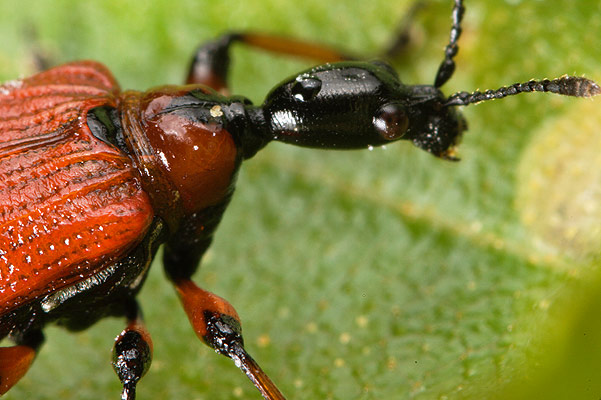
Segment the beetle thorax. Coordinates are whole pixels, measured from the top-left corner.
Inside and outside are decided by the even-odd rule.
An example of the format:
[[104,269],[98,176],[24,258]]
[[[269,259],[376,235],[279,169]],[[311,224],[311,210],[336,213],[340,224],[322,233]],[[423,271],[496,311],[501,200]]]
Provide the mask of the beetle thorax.
[[166,220],[172,229],[177,227],[181,219],[219,203],[231,193],[235,176],[239,163],[239,156],[233,137],[224,127],[222,110],[218,104],[205,104],[201,106],[196,102],[189,102],[190,87],[176,87],[166,86],[145,93],[135,92],[125,92],[122,107],[122,123],[128,144],[134,155],[146,190],[151,197],[156,214]]

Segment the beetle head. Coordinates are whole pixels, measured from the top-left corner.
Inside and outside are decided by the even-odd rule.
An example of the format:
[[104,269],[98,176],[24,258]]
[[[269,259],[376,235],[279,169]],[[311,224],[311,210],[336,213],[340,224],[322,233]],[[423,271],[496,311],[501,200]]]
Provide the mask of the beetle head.
[[285,81],[270,92],[261,110],[272,139],[302,146],[325,148],[350,149],[384,145],[397,140],[409,140],[419,147],[439,157],[453,159],[452,150],[466,127],[464,120],[454,108],[445,106],[446,99],[439,90],[431,86],[409,86],[401,83],[395,71],[387,64],[380,62],[344,62],[333,64],[326,64],[306,71]]
[[458,160],[455,156],[455,147],[459,142],[463,133],[467,128],[467,123],[462,115],[456,108],[446,106],[447,99],[443,96],[442,92],[433,86],[423,85],[409,86],[410,93],[405,100],[411,123],[406,137],[420,148],[436,156],[449,160]]
[[377,62],[368,63],[350,62],[322,65],[307,71],[282,83],[269,94],[262,109],[254,110],[251,116],[259,136],[303,146],[323,148],[358,148],[381,145],[401,139],[410,140],[419,147],[439,157],[454,160],[454,146],[467,128],[467,124],[455,107],[518,94],[539,91],[579,97],[589,97],[601,93],[601,88],[594,82],[584,78],[566,76],[552,80],[531,81],[484,92],[459,92],[446,98],[439,89],[451,78],[455,70],[454,58],[458,51],[457,43],[461,34],[461,22],[465,9],[462,1],[456,0],[453,8],[451,34],[433,85],[408,86],[401,83],[393,69],[385,63]]

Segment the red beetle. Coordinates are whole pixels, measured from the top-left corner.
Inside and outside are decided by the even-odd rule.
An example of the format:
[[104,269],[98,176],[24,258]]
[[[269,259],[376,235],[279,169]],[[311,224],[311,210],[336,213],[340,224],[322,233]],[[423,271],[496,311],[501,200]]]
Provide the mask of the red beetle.
[[[105,316],[126,316],[129,325],[116,339],[113,365],[123,385],[122,399],[134,399],[136,385],[150,365],[152,346],[135,299],[158,247],[165,243],[164,265],[197,335],[216,351],[233,359],[266,399],[283,399],[282,394],[244,350],[238,314],[227,301],[195,285],[191,279],[232,196],[236,174],[241,163],[273,140],[309,147],[332,149],[367,148],[405,139],[438,157],[454,160],[453,148],[467,126],[456,106],[532,91],[547,91],[563,95],[586,97],[600,93],[598,85],[584,78],[568,77],[517,84],[492,91],[443,95],[439,88],[452,76],[463,11],[462,1],[456,0],[450,41],[433,85],[403,85],[388,63],[348,61],[345,55],[320,46],[251,34],[228,34],[198,49],[185,86],[164,86],[144,92],[122,91],[109,71],[99,63],[88,61],[70,63],[0,86],[0,337],[10,336],[16,346],[0,348],[0,393],[5,393],[25,374],[43,340],[42,328],[52,322],[73,330],[84,329]],[[321,59],[327,63],[296,74],[271,90],[262,106],[254,106],[245,97],[225,97],[230,45],[234,42]]]

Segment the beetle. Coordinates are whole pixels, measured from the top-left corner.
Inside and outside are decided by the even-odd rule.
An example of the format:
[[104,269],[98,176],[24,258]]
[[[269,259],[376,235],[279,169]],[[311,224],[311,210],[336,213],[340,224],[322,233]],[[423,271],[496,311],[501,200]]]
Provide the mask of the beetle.
[[[173,282],[196,334],[215,351],[233,359],[266,399],[280,399],[284,397],[244,348],[237,312],[227,301],[199,287],[191,280],[230,200],[239,165],[273,140],[296,145],[327,149],[360,149],[406,140],[439,158],[455,161],[454,147],[468,126],[456,107],[536,90],[583,98],[599,94],[599,86],[585,78],[567,76],[552,80],[531,81],[480,93],[460,92],[447,97],[439,90],[453,75],[464,10],[463,1],[454,0],[452,33],[433,85],[404,85],[390,66],[383,62],[348,61],[348,56],[322,46],[250,33],[229,33],[198,48],[184,86],[162,86],[145,92],[121,91],[111,73],[101,64],[89,61],[70,63],[0,86],[0,203],[2,207],[0,241],[0,337],[9,336],[16,346],[0,349],[0,393],[8,391],[26,372],[43,340],[42,328],[52,322],[73,330],[84,329],[105,316],[125,316],[128,327],[115,339],[113,365],[123,385],[122,399],[134,399],[137,383],[150,366],[152,345],[135,298],[145,279],[151,261],[160,245],[165,245],[164,262],[167,277]],[[260,107],[241,96],[226,96],[230,46],[237,42],[256,47],[319,58],[328,63],[297,73],[274,88]]]

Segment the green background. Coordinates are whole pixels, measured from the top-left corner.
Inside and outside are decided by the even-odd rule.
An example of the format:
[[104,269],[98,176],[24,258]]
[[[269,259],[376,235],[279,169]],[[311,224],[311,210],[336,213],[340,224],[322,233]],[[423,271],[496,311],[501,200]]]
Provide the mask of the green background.
[[[272,144],[243,166],[235,196],[196,280],[234,303],[243,320],[247,348],[291,399],[473,399],[492,398],[599,399],[601,395],[601,275],[599,271],[601,172],[599,129],[601,102],[534,93],[464,108],[469,129],[460,148],[461,163],[440,161],[404,142],[373,151],[325,152]],[[143,90],[156,85],[181,82],[195,45],[228,30],[252,30],[317,40],[361,54],[374,55],[386,43],[409,6],[410,1],[173,1],[0,1],[0,79],[13,79],[34,73],[34,54],[43,54],[57,62],[88,58],[106,63],[124,88]],[[468,1],[456,75],[444,88],[445,93],[493,88],[532,78],[555,77],[567,73],[601,80],[601,6],[597,0],[506,1]],[[154,266],[140,298],[155,347],[153,366],[139,386],[139,399],[215,399],[260,398],[245,377],[226,358],[216,355],[198,341],[159,265]],[[49,326],[46,343],[29,373],[5,398],[9,399],[118,399],[120,387],[109,363],[113,339],[123,329],[123,321],[112,318],[77,335]],[[414,20],[410,52],[395,63],[405,83],[431,83],[449,35],[451,1],[433,1]],[[274,84],[311,63],[291,61],[236,47],[234,54],[233,93],[246,95],[258,104]]]

